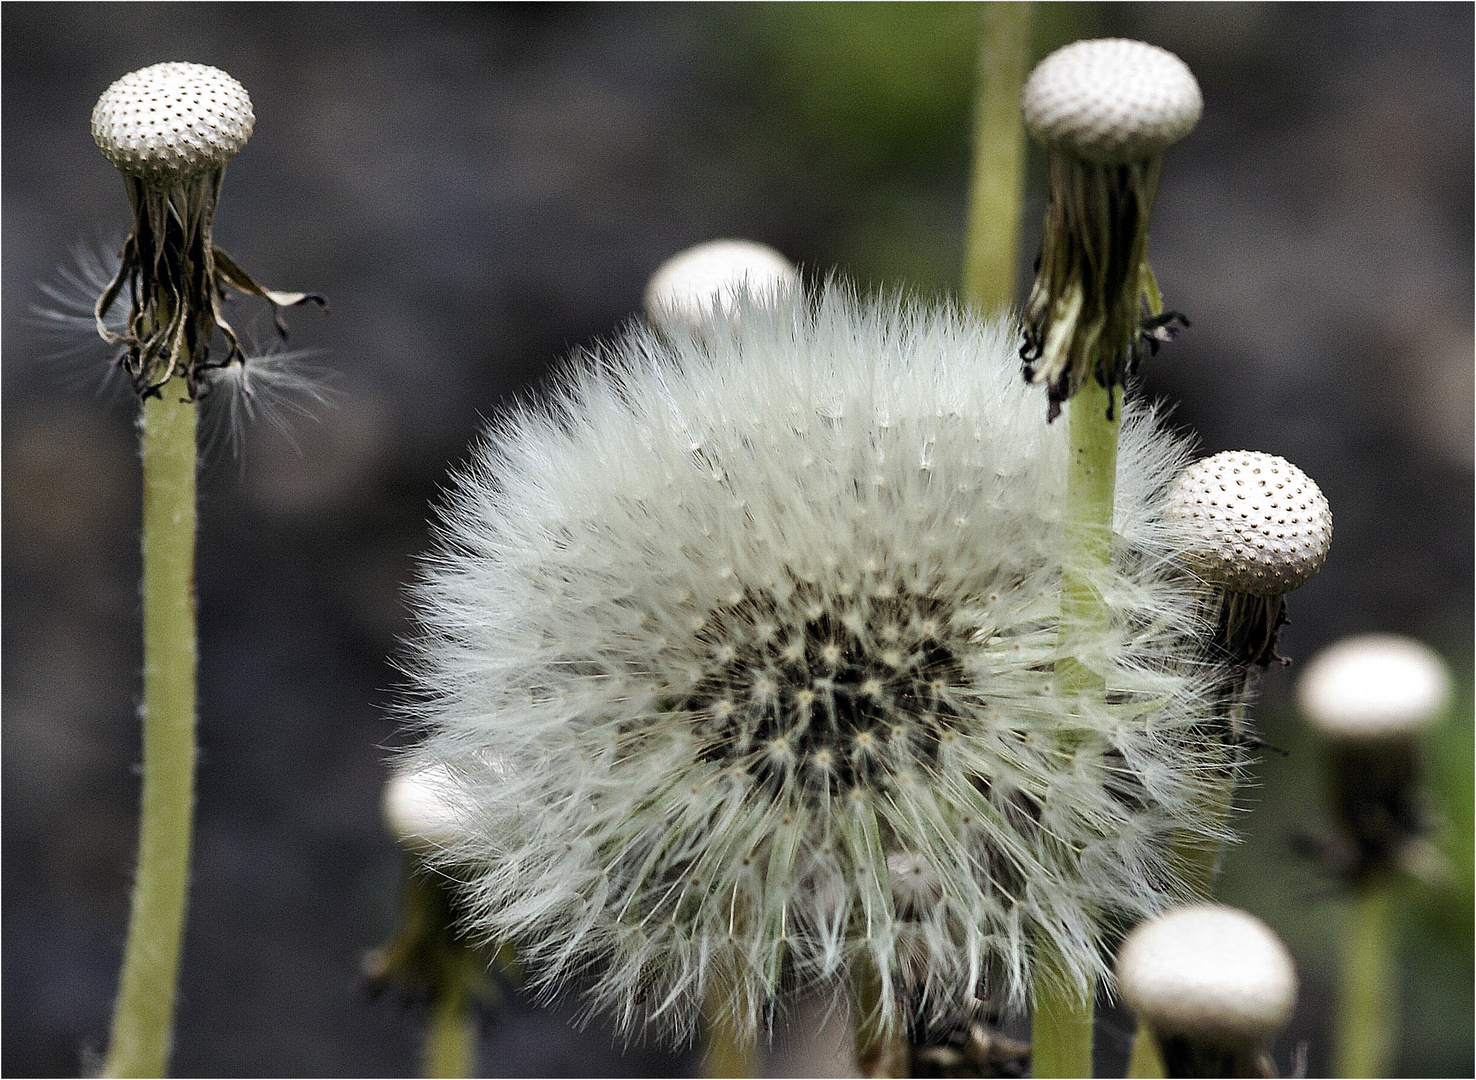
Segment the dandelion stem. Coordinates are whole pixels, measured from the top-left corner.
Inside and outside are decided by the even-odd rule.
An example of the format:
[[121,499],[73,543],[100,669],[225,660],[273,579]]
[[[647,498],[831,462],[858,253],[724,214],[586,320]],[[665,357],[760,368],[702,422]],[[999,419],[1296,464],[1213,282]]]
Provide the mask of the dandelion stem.
[[477,1060],[477,1018],[473,1009],[469,988],[480,972],[480,961],[474,950],[465,947],[448,949],[442,959],[443,969],[432,991],[431,1013],[425,1037],[423,1075],[430,1078],[461,1078],[475,1075]]
[[1092,1077],[1093,1002],[1090,993],[1083,995],[1063,968],[1062,960],[1052,946],[1042,943],[1035,962],[1032,1011],[1031,1067],[1033,1077]]
[[195,686],[196,651],[194,589],[196,414],[194,402],[185,401],[184,380],[176,378],[144,402],[141,426],[143,477],[143,638],[144,642],[143,775],[138,865],[123,968],[104,1071],[107,1076],[164,1076],[171,1046],[174,1007],[187,899],[192,822],[196,719]]
[[1020,113],[1020,94],[1026,75],[1033,4],[992,0],[981,5],[982,27],[973,133],[973,157],[962,291],[967,300],[985,314],[1007,305],[1014,299],[1024,158],[1024,136]]
[[882,997],[884,990],[883,980],[873,966],[863,961],[853,970],[851,984],[851,1003],[857,1073],[860,1077],[904,1077],[909,1075],[909,1047],[901,1033],[889,1030],[880,1022],[884,1012]]
[[1071,549],[1063,569],[1061,631],[1057,675],[1062,693],[1102,693],[1106,687],[1103,677],[1092,665],[1086,654],[1089,644],[1100,639],[1107,616],[1097,583],[1111,556],[1114,498],[1122,395],[1120,386],[1109,390],[1091,378],[1069,402],[1069,454],[1066,509]]
[[702,1064],[702,1076],[709,1078],[749,1078],[757,1075],[756,1066],[757,1048],[755,1040],[741,1032],[732,1024],[729,1009],[709,1009],[706,1024],[707,1042]]
[[1126,1077],[1144,1080],[1160,1080],[1167,1077],[1168,1073],[1158,1042],[1147,1025],[1139,1021],[1126,1070]]
[[1337,1077],[1379,1077],[1391,1075],[1396,1010],[1391,935],[1394,900],[1393,883],[1380,875],[1355,886],[1346,934],[1340,999],[1336,1028]]
[[[1110,560],[1118,441],[1121,411],[1121,388],[1105,388],[1091,378],[1069,402],[1069,454],[1066,509],[1071,549],[1063,569],[1060,629],[1056,677],[1061,695],[1103,695],[1106,682],[1089,657],[1089,644],[1099,638],[1108,617],[1096,583]],[[1060,958],[1042,941],[1034,994],[1032,1058],[1035,1077],[1083,1077],[1091,1075],[1093,993],[1075,987],[1067,972],[1059,970]]]

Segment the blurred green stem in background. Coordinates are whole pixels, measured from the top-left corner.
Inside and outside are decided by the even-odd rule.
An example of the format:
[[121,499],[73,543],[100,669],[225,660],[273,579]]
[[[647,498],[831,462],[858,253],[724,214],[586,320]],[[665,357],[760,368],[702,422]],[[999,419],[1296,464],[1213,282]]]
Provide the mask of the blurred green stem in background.
[[731,1011],[715,992],[706,1012],[704,1028],[706,1039],[701,1075],[707,1078],[747,1078],[757,1076],[757,1043],[755,1039],[737,1030],[730,1021]]
[[882,1012],[882,979],[874,967],[862,959],[853,967],[850,987],[857,1075],[861,1077],[904,1077],[910,1075],[910,1050],[905,1036],[900,1032],[887,1030],[879,1023]]
[[431,1010],[426,1035],[423,1060],[423,1076],[430,1078],[463,1078],[477,1075],[478,1017],[471,988],[477,980],[485,978],[481,958],[475,950],[463,947],[445,959],[446,969],[432,990]]
[[1033,3],[992,1],[981,4],[982,29],[973,128],[973,150],[963,274],[963,297],[981,312],[988,315],[1014,302],[1024,167],[1024,137],[1020,111],[1020,96],[1028,65]]
[[1092,1076],[1093,991],[1089,989],[1085,996],[1072,985],[1069,975],[1061,971],[1060,959],[1049,945],[1042,943],[1037,946],[1034,962],[1031,1047],[1031,1076],[1036,1077],[1084,1078]]
[[196,404],[186,400],[185,380],[176,377],[144,401],[141,434],[143,477],[143,630],[144,668],[142,797],[138,864],[121,980],[103,1075],[133,1077],[163,1076],[167,1071],[188,890],[194,783],[196,707],[196,660],[194,566],[196,519]]
[[[1171,840],[1171,855],[1173,863],[1184,883],[1196,896],[1205,899],[1212,899],[1222,847],[1220,842],[1176,830]],[[1145,1024],[1138,1023],[1126,1075],[1133,1078],[1163,1078],[1168,1075],[1157,1042]],[[1231,771],[1213,782],[1201,807],[1206,821],[1215,828],[1226,827],[1233,804],[1236,775]],[[1244,724],[1245,702],[1243,697],[1233,705],[1232,726]]]
[[1395,882],[1386,875],[1377,875],[1355,885],[1348,917],[1336,1027],[1336,1075],[1340,1077],[1384,1077],[1392,1074],[1397,1002],[1394,983],[1393,916],[1395,900]]

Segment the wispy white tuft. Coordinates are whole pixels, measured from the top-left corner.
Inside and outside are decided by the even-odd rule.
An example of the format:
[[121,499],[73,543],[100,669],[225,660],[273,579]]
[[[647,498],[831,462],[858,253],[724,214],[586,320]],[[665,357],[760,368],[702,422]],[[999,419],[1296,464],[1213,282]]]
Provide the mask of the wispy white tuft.
[[461,779],[463,838],[445,854],[471,882],[466,903],[476,933],[516,944],[527,970],[550,993],[577,982],[625,1028],[689,1037],[704,1002],[727,1001],[735,1024],[757,1027],[782,991],[867,966],[883,973],[882,1022],[944,1012],[973,993],[1006,1007],[1024,1006],[1036,943],[1049,940],[1079,984],[1107,973],[1103,937],[1183,895],[1167,866],[1170,829],[1207,830],[1191,809],[1223,762],[1204,728],[1213,704],[1195,657],[1196,605],[1158,517],[1159,494],[1187,459],[1182,446],[1141,410],[1123,428],[1115,564],[1097,580],[1112,616],[1085,658],[1107,678],[1110,703],[1066,697],[1055,688],[1067,425],[1044,423],[1039,395],[1019,378],[1016,325],[896,300],[862,301],[832,285],[811,306],[795,296],[717,315],[704,337],[667,341],[639,326],[567,369],[544,406],[528,405],[497,421],[449,496],[439,547],[415,593],[422,628],[410,665],[426,741],[413,760],[448,767]]
[[338,395],[331,383],[332,371],[308,362],[319,350],[274,350],[269,350],[208,371],[210,391],[201,398],[205,447],[225,446],[238,457],[249,427],[262,422],[278,430],[296,450],[293,425],[296,420],[316,420],[320,408],[330,405]]
[[[233,457],[239,456],[248,428],[262,422],[278,430],[295,446],[292,427],[296,421],[316,419],[320,408],[330,405],[337,396],[330,369],[310,362],[320,350],[286,350],[275,341],[260,349],[245,340],[246,358],[206,372],[210,389],[201,398],[202,450],[228,449]],[[120,350],[99,336],[93,306],[119,272],[123,242],[79,242],[51,279],[36,283],[42,298],[31,305],[29,325],[53,344],[45,358],[66,363],[77,386],[108,397],[134,396],[131,377],[114,360]],[[104,315],[104,326],[118,336],[127,331],[128,297],[121,296]]]
[[[130,380],[118,365],[111,362],[116,350],[99,335],[94,314],[95,303],[117,274],[121,261],[122,237],[116,237],[107,242],[100,238],[76,243],[51,278],[38,281],[36,287],[42,298],[30,304],[28,323],[47,343],[43,359],[65,362],[70,380],[77,388],[110,398],[131,389]],[[117,335],[126,331],[127,307],[126,299],[105,312],[104,326]]]

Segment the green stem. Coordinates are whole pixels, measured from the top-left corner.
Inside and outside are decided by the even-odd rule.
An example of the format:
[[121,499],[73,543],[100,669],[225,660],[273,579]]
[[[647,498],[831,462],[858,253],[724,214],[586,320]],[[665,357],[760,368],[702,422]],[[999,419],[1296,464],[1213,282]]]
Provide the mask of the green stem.
[[144,668],[142,800],[137,874],[124,960],[104,1074],[117,1077],[164,1076],[168,1062],[187,897],[192,821],[196,722],[195,681],[196,659],[194,577],[196,450],[196,408],[183,400],[184,382],[176,378],[144,402],[141,430],[143,474],[143,624]]
[[[1062,695],[1103,695],[1106,679],[1089,661],[1090,643],[1098,639],[1108,616],[1095,583],[1111,556],[1118,434],[1121,414],[1121,388],[1106,389],[1090,378],[1068,404],[1069,448],[1066,507],[1070,549],[1063,567],[1061,622],[1056,677]],[[1033,1075],[1037,1077],[1086,1077],[1091,1075],[1093,1008],[1093,992],[1081,993],[1062,969],[1061,958],[1043,944],[1035,978],[1032,1048]]]
[[1146,1025],[1140,1022],[1137,1029],[1126,1071],[1126,1077],[1144,1080],[1163,1080],[1168,1074],[1158,1042]]
[[1093,1001],[1090,994],[1083,996],[1072,984],[1054,948],[1045,945],[1036,959],[1033,983],[1031,1061],[1031,1075],[1038,1078],[1051,1077],[1079,1078],[1092,1076]]
[[853,968],[851,984],[851,1003],[857,1073],[861,1077],[907,1077],[910,1072],[910,1054],[908,1045],[902,1033],[886,1029],[880,1021],[884,1011],[881,997],[883,984],[879,975],[869,963],[861,961]]
[[451,951],[446,958],[446,970],[433,988],[433,997],[424,1046],[423,1075],[430,1078],[461,1078],[476,1075],[478,1023],[470,1000],[469,985],[479,974],[478,957],[472,949],[462,948]]
[[707,1048],[703,1055],[703,1077],[745,1077],[758,1076],[757,1063],[759,1048],[754,1040],[738,1032],[725,1012],[714,1009],[707,1016]]
[[1394,889],[1391,881],[1376,877],[1355,887],[1346,937],[1340,1000],[1336,1026],[1337,1077],[1382,1077],[1391,1075],[1396,1017],[1396,992],[1393,984],[1392,927]]
[[973,158],[963,274],[964,298],[985,314],[1010,304],[1014,300],[1024,157],[1024,139],[1019,100],[1028,62],[1032,3],[991,1],[982,4],[982,28],[973,134]]
[[1068,404],[1069,452],[1066,503],[1070,550],[1063,569],[1060,656],[1056,669],[1061,692],[1100,693],[1105,690],[1104,676],[1082,658],[1092,642],[1099,640],[1108,616],[1095,583],[1110,561],[1118,440],[1122,403],[1121,387],[1114,387],[1111,392],[1090,378]]

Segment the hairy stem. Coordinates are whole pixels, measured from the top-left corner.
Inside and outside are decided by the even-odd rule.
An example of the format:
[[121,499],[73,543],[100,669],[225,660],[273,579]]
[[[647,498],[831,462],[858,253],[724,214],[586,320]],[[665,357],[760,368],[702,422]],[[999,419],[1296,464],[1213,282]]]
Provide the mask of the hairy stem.
[[138,865],[122,973],[104,1072],[109,1077],[165,1076],[171,1044],[175,999],[186,908],[192,824],[196,717],[195,688],[196,653],[194,581],[196,450],[196,412],[182,379],[174,379],[144,402],[141,429],[143,476],[143,642],[144,646],[143,775]]
[[1336,1028],[1337,1077],[1381,1077],[1391,1075],[1395,1030],[1396,991],[1393,983],[1392,926],[1394,896],[1393,883],[1377,876],[1355,887],[1345,939],[1345,949]]
[[1033,4],[993,0],[981,4],[982,28],[973,129],[973,156],[962,290],[966,300],[986,314],[1010,304],[1014,298],[1020,213],[1023,183],[1024,142],[1019,99],[1026,74]]
[[[1090,378],[1068,405],[1069,453],[1066,509],[1070,550],[1063,568],[1060,633],[1056,671],[1059,692],[1064,695],[1104,695],[1106,681],[1090,660],[1090,643],[1098,639],[1109,617],[1095,583],[1111,557],[1118,434],[1121,414],[1121,388],[1106,388]],[[1033,1072],[1036,1077],[1085,1077],[1091,1075],[1093,1006],[1091,989],[1083,994],[1061,968],[1061,958],[1043,942],[1035,980],[1032,1049]]]

